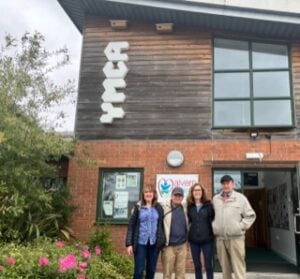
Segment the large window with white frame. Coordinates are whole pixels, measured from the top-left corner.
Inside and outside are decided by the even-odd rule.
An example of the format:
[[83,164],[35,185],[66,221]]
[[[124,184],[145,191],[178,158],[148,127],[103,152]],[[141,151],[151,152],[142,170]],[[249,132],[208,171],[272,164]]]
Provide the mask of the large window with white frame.
[[213,124],[214,128],[230,128],[291,127],[294,125],[293,116],[293,102],[291,88],[291,74],[288,45],[284,44],[265,43],[253,41],[249,41],[220,38],[214,38],[214,109]]

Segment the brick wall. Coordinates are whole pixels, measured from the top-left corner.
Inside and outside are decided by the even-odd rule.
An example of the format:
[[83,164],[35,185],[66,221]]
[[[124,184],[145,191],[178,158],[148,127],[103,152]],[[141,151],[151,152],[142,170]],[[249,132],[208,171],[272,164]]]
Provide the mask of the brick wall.
[[[144,168],[144,184],[155,184],[156,178],[156,174],[162,173],[167,174],[198,174],[201,182],[206,188],[208,195],[211,196],[212,192],[212,168],[218,166],[224,168],[236,167],[243,168],[273,168],[292,167],[296,165],[291,161],[300,161],[300,142],[296,140],[275,140],[260,139],[256,140],[238,140],[178,141],[136,141],[132,140],[112,141],[98,141],[82,142],[78,145],[76,156],[70,161],[69,168],[69,180],[74,202],[78,207],[72,221],[72,227],[77,237],[82,240],[87,240],[90,232],[95,223],[96,217],[98,188],[99,180],[99,168],[105,167],[118,168]],[[124,243],[126,231],[126,226],[122,225],[115,225],[111,227],[111,237],[116,248],[121,252],[125,251]],[[178,168],[170,168],[166,163],[167,154],[174,149],[180,150],[183,154],[185,158],[184,164]],[[245,155],[248,152],[261,152],[265,154],[262,162],[252,161],[245,161]],[[90,164],[81,160],[87,152],[91,159],[96,162]],[[191,258],[187,261],[189,269],[191,266]]]

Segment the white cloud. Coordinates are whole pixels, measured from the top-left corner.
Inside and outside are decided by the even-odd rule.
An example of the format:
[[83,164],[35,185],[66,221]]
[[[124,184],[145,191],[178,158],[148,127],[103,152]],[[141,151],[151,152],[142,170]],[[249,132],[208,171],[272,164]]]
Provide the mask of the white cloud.
[[[8,33],[15,37],[19,37],[27,31],[31,32],[38,31],[45,36],[45,45],[48,50],[54,50],[65,46],[69,49],[70,55],[71,65],[67,66],[61,71],[55,74],[54,78],[58,83],[62,83],[65,79],[74,79],[77,87],[78,82],[81,45],[81,35],[57,1],[58,0],[13,0],[5,1],[1,0],[0,5],[1,14],[0,21],[0,37],[2,43],[5,34]],[[66,122],[59,130],[73,130],[75,113],[75,106],[70,105],[65,107],[65,112],[67,116]]]

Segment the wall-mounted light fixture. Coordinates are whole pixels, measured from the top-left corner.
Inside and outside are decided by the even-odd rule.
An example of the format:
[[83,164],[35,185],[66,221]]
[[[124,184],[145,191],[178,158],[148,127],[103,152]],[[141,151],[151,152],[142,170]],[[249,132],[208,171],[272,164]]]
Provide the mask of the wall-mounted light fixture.
[[159,33],[171,33],[173,30],[174,24],[172,23],[159,23],[155,24],[156,26],[156,31]]
[[184,156],[183,155],[180,151],[176,150],[173,150],[169,152],[167,156],[167,164],[171,167],[179,167],[183,164],[184,160]]
[[258,136],[258,132],[256,131],[251,131],[250,134],[250,138],[252,139],[256,139]]
[[128,21],[126,20],[110,20],[110,25],[113,29],[118,30],[123,30],[128,28]]
[[262,160],[264,156],[264,154],[260,152],[250,152],[246,153],[246,159],[251,160],[257,160],[262,161]]

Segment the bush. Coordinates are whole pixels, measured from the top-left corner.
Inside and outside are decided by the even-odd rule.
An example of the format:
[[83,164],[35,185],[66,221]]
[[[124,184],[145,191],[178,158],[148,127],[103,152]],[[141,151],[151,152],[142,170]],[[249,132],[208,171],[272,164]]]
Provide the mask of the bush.
[[99,226],[97,226],[95,227],[90,236],[89,245],[93,250],[96,246],[101,247],[101,248],[103,251],[103,255],[108,255],[112,253],[113,251],[113,247],[111,241],[109,237],[110,232],[108,227],[104,225],[101,229]]
[[71,245],[67,245],[61,241],[54,242],[47,240],[40,240],[27,245],[9,244],[0,244],[0,279],[44,279],[60,279],[58,278],[68,279],[126,279],[131,277],[132,271],[129,267],[133,265],[128,257],[112,252],[106,257],[103,257],[101,248],[96,246],[94,250],[87,246],[79,243]]
[[[89,245],[93,250],[96,247],[102,247],[102,258],[105,263],[113,266],[119,268],[117,269],[123,276],[123,278],[132,278],[133,270],[133,264],[132,260],[128,256],[121,254],[115,252],[113,248],[112,243],[110,239],[110,232],[108,226],[105,225],[101,227],[96,225],[90,236]],[[106,277],[109,278],[119,278],[117,277]]]
[[[68,202],[68,196],[67,188],[58,191],[55,187],[47,188],[49,181],[55,181],[59,180],[57,165],[63,156],[69,157],[73,154],[75,142],[66,140],[54,132],[46,123],[44,117],[55,106],[63,101],[66,96],[70,96],[74,90],[71,82],[63,86],[56,86],[51,79],[50,74],[68,62],[69,58],[66,48],[52,52],[46,50],[44,46],[44,37],[39,33],[30,34],[26,32],[19,41],[8,35],[5,37],[4,44],[0,46],[0,152],[0,237],[2,241],[26,242],[41,236],[54,237],[69,236],[72,231],[66,226],[72,207]],[[53,61],[57,61],[57,66],[53,65]]]

